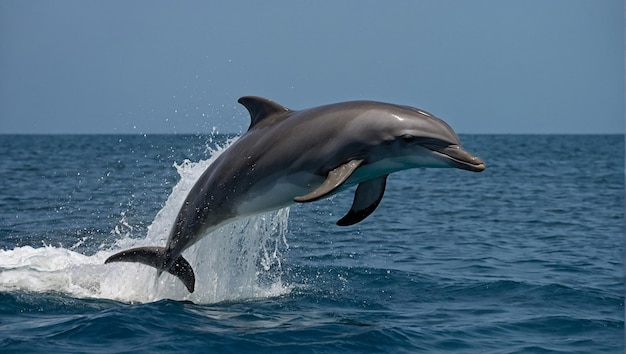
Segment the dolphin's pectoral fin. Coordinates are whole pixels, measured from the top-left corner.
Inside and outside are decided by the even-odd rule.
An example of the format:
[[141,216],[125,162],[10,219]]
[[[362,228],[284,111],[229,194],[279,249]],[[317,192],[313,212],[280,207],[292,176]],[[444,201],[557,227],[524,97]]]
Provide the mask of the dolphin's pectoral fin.
[[377,207],[382,199],[385,190],[387,175],[385,175],[380,177],[360,183],[356,190],[352,206],[348,213],[344,217],[337,221],[336,225],[343,226],[353,225],[363,220],[371,214]]
[[343,184],[363,162],[363,160],[360,159],[356,160],[351,160],[343,164],[329,172],[326,179],[322,184],[322,185],[310,193],[303,196],[295,197],[293,201],[300,202],[310,202],[318,200],[327,196]]
[[184,259],[182,255],[177,258],[168,269],[164,268],[167,262],[165,247],[140,247],[123,251],[113,255],[105,260],[105,264],[113,262],[136,262],[156,268],[159,272],[166,271],[181,280],[191,294],[195,289],[195,276],[191,265]]

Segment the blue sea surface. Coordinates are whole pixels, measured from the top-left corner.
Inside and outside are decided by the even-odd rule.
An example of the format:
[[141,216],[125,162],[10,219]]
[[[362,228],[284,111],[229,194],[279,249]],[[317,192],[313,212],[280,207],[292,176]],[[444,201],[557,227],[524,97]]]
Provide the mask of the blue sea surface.
[[382,203],[370,217],[353,227],[339,227],[334,224],[351,207],[353,188],[328,199],[238,221],[210,235],[185,253],[198,273],[198,290],[190,296],[179,281],[165,274],[157,280],[153,269],[137,264],[102,264],[115,251],[135,245],[163,246],[179,204],[192,182],[233,137],[223,135],[15,136],[0,135],[0,353],[242,352],[269,353],[405,352],[518,353],[624,353],[624,135],[461,135],[462,144],[485,161],[488,169],[479,174],[453,169],[417,169],[391,174]]

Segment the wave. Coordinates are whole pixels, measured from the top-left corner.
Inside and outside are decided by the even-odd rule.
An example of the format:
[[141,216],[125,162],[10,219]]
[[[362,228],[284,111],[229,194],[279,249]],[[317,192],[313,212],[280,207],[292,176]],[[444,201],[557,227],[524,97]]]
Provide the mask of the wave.
[[137,302],[142,303],[167,299],[192,301],[196,303],[206,303],[281,295],[289,292],[290,288],[281,281],[281,250],[288,248],[286,237],[289,208],[274,212],[240,219],[213,232],[204,239],[185,251],[185,257],[192,265],[196,274],[196,291],[190,295],[178,279],[166,273],[157,278],[155,269],[137,263],[117,263],[104,265],[105,258],[121,250],[141,246],[165,245],[173,222],[186,195],[203,172],[234,140],[212,152],[210,158],[196,163],[186,160],[180,164],[174,164],[180,177],[164,205],[148,228],[144,238],[136,238],[133,234],[133,227],[122,220],[112,232],[120,237],[112,244],[103,244],[94,255],[86,255],[73,251],[79,244],[67,248],[48,245],[38,248],[23,246],[8,250],[0,250],[0,291],[56,292],[79,298],[100,298],[132,303]]

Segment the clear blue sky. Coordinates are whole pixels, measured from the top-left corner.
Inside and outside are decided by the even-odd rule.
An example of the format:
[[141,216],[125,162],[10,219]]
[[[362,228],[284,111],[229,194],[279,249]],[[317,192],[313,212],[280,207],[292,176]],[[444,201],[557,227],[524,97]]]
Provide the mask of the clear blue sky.
[[42,1],[2,0],[0,4],[0,133],[209,133],[215,126],[219,132],[240,132],[249,126],[247,112],[235,102],[240,96],[253,94],[267,97],[295,110],[344,100],[371,99],[420,107],[448,121],[459,133],[624,133],[624,3],[620,0],[435,0],[375,1],[366,0],[272,1],[179,1],[129,0],[105,1],[71,0]]

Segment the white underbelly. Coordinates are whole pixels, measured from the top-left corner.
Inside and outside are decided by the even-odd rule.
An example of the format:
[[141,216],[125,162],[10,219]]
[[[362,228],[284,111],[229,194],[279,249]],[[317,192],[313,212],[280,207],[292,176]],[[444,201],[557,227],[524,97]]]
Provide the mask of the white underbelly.
[[251,215],[272,210],[283,208],[292,204],[295,197],[306,194],[319,186],[324,180],[309,173],[302,173],[297,175],[292,175],[288,177],[284,176],[277,178],[269,178],[263,182],[256,183],[247,194],[247,199],[242,201],[236,209],[238,215]]

